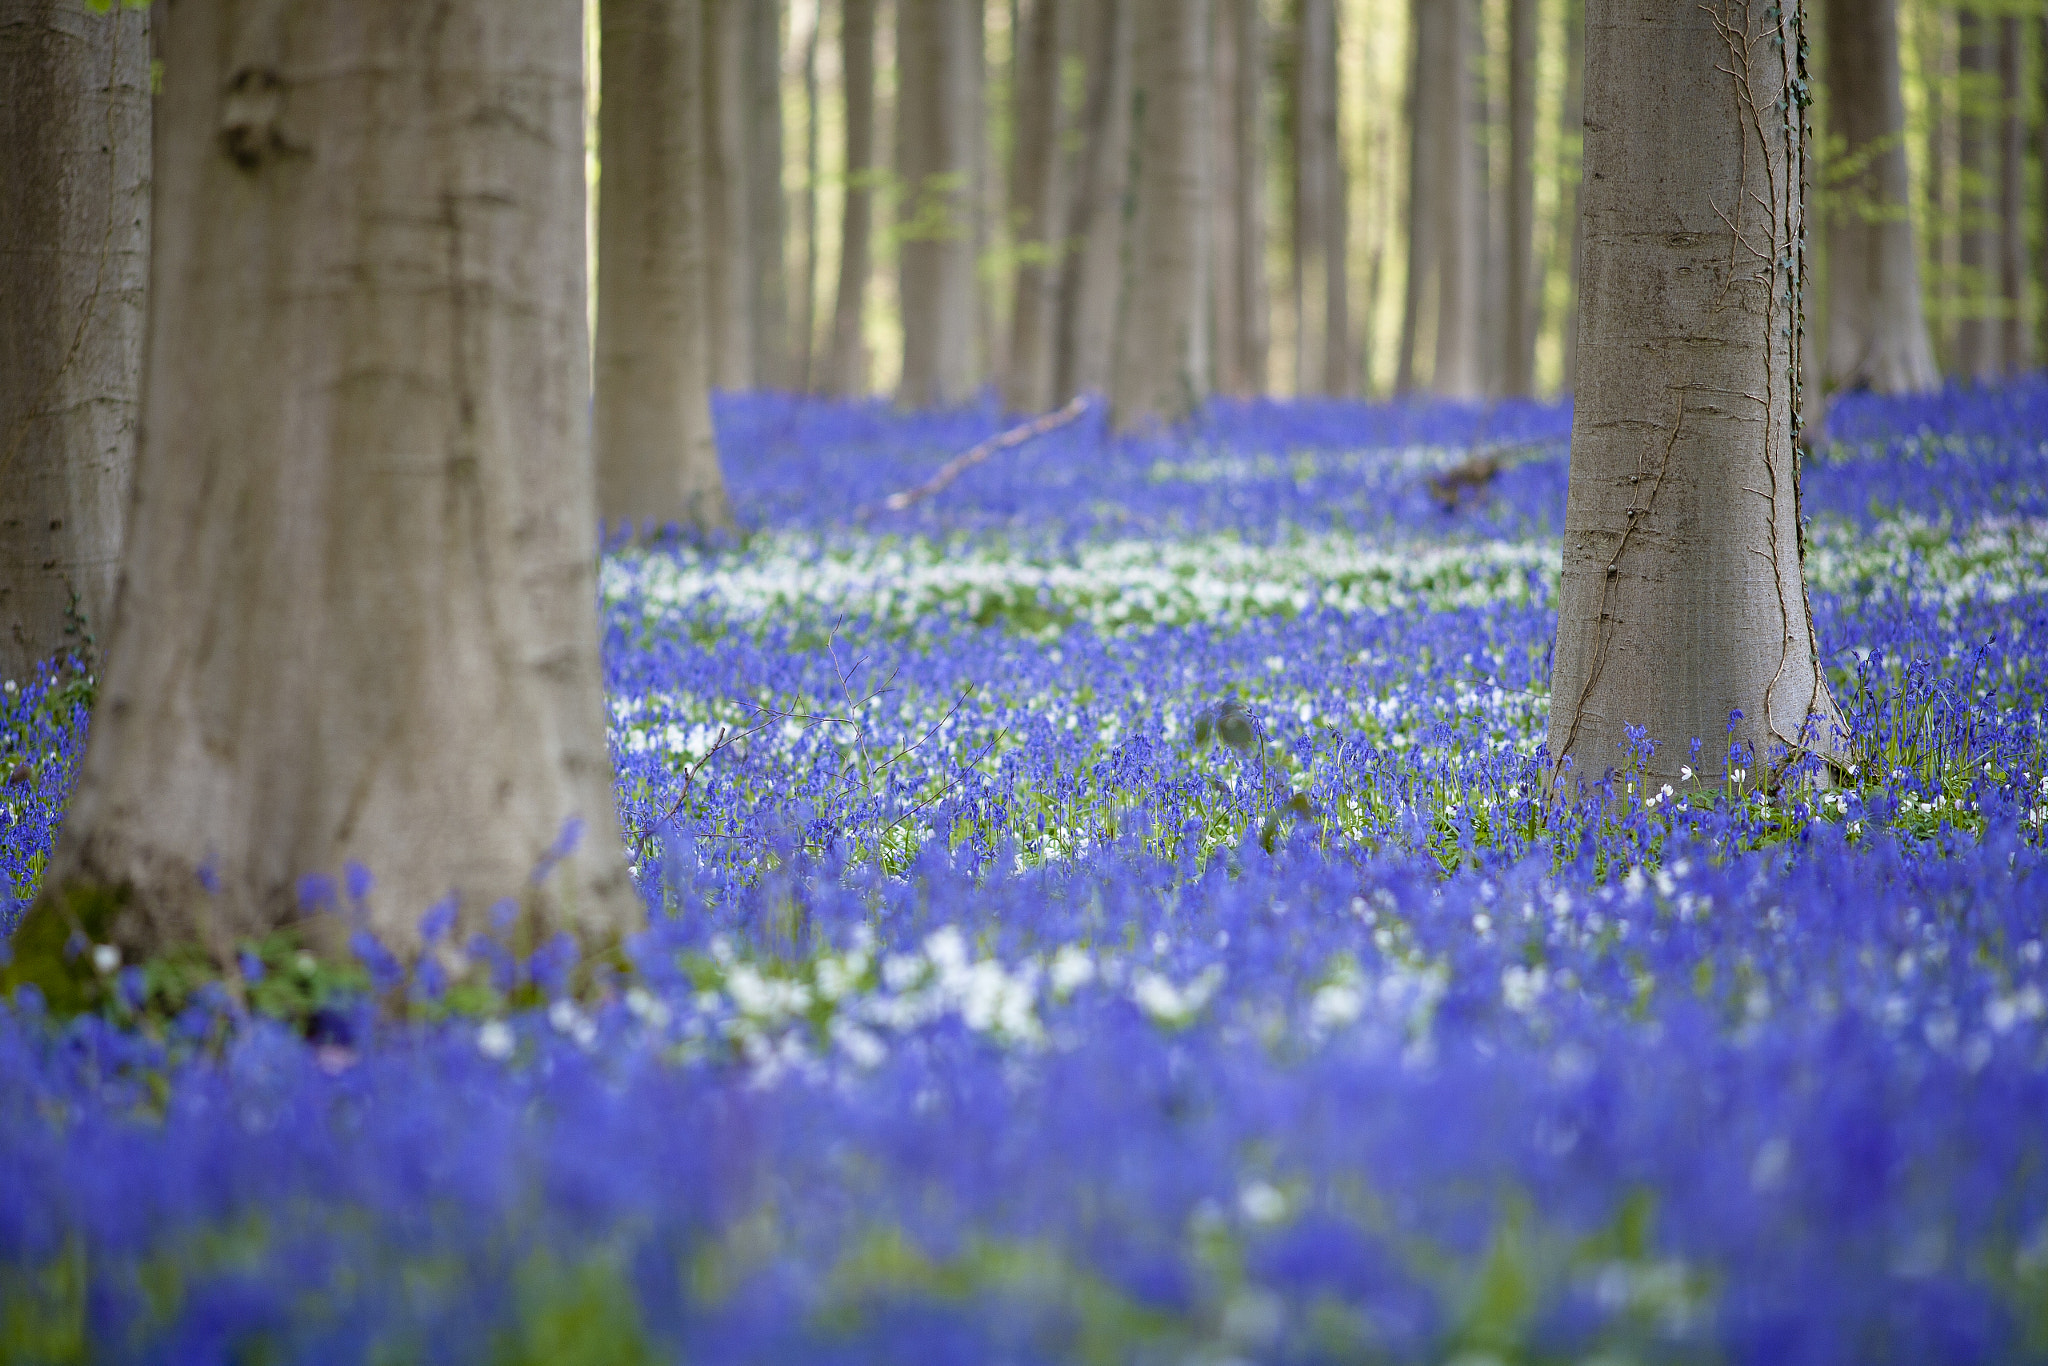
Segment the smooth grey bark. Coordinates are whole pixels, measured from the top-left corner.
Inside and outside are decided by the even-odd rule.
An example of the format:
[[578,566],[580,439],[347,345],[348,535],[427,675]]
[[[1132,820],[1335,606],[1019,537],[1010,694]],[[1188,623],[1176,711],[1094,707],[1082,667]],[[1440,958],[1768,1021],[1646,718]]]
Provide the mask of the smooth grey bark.
[[605,0],[600,10],[600,156],[594,422],[597,509],[604,524],[642,530],[673,524],[697,531],[731,524],[731,514],[715,441],[710,406],[709,304],[705,246],[704,69],[703,0]]
[[1064,28],[1072,22],[1072,6],[1059,0],[1034,0],[1020,16],[1021,32],[1013,93],[1013,158],[1010,197],[1017,240],[1004,401],[1012,411],[1036,412],[1051,407],[1053,374],[1053,295],[1059,267],[1062,212],[1060,67]]
[[2026,149],[2029,117],[2021,78],[2024,52],[2022,19],[2009,14],[2000,19],[1999,75],[2001,104],[1999,123],[1999,268],[2000,348],[2002,365],[2008,374],[2021,373],[2032,366],[2032,334],[2027,324],[2030,283],[2028,276],[2029,215],[2026,191]]
[[749,222],[748,159],[746,132],[747,0],[704,0],[706,36],[706,139],[707,269],[713,307],[710,317],[713,385],[726,390],[744,390],[755,386],[752,240]]
[[759,388],[790,389],[796,384],[791,361],[789,292],[786,254],[788,217],[783,180],[784,143],[781,92],[782,0],[747,0],[744,39],[745,72],[743,76],[746,221],[751,277],[748,283],[753,384]]
[[111,620],[138,416],[149,238],[150,129],[148,14],[123,7],[97,14],[78,0],[0,0],[0,244],[0,679],[25,679],[47,660],[75,653],[91,668]]
[[1293,17],[1289,117],[1291,188],[1291,284],[1296,322],[1295,392],[1340,395],[1350,390],[1345,177],[1338,132],[1337,18],[1334,0],[1297,0]]
[[1842,150],[1827,245],[1827,388],[1874,389],[1880,393],[1922,393],[1943,384],[1927,334],[1909,203],[1911,184],[1907,178],[1907,112],[1898,79],[1898,17],[1895,0],[1827,0],[1827,108],[1831,130]]
[[1264,106],[1266,47],[1260,0],[1215,0],[1212,58],[1212,235],[1211,240],[1212,346],[1216,388],[1239,397],[1265,392],[1269,344],[1269,302],[1265,283]]
[[1438,298],[1432,390],[1440,395],[1464,398],[1483,397],[1487,387],[1481,313],[1484,284],[1485,210],[1471,113],[1473,98],[1472,60],[1478,32],[1473,0],[1430,0],[1443,10],[1444,37],[1437,54],[1441,63],[1424,89],[1424,99],[1436,106],[1429,127],[1434,136],[1428,155],[1441,166],[1435,182],[1440,203],[1435,216],[1441,242],[1437,248]]
[[1940,380],[1925,320],[1911,217],[1895,0],[1825,0],[1827,105],[1831,134],[1841,148],[1841,169],[1833,178],[1833,208],[1828,229],[1828,281],[1825,383],[1830,390],[1866,388],[1882,393],[1917,393],[1939,388]]
[[1538,0],[1509,0],[1508,103],[1509,144],[1504,233],[1504,357],[1501,388],[1505,394],[1523,396],[1533,393],[1536,332],[1539,313],[1538,276],[1535,267],[1535,175],[1534,156],[1536,101],[1535,67],[1538,43]]
[[898,96],[897,151],[902,192],[897,228],[903,344],[900,401],[913,407],[962,403],[976,383],[975,190],[974,107],[980,96],[975,80],[973,0],[897,0]]
[[1561,115],[1566,169],[1559,196],[1559,211],[1564,230],[1554,236],[1563,246],[1568,281],[1561,324],[1562,340],[1562,389],[1567,395],[1575,391],[1577,375],[1578,307],[1583,249],[1583,220],[1579,208],[1582,175],[1580,166],[1584,129],[1583,104],[1584,76],[1584,0],[1565,0],[1565,88]]
[[817,388],[816,303],[819,269],[819,186],[822,170],[818,46],[821,36],[823,0],[811,9],[809,30],[803,35],[801,66],[805,119],[804,182],[799,199],[799,221],[804,245],[798,274],[791,327],[795,352],[792,362],[796,388],[808,393]]
[[1733,741],[1754,748],[1753,760],[1732,760],[1752,787],[1779,771],[1788,753],[1841,753],[1840,720],[1821,669],[1803,582],[1796,463],[1800,206],[1797,180],[1805,114],[1786,94],[1798,76],[1798,18],[1767,0],[1718,0],[1675,8],[1663,0],[1588,0],[1581,368],[1574,423],[1548,745],[1552,789],[1566,794],[1628,764],[1628,726],[1641,726],[1658,748],[1641,766],[1645,783],[1682,783],[1688,763],[1700,781],[1718,785]]
[[[566,926],[593,940],[615,939],[644,918],[621,857],[598,661],[585,281],[582,10],[576,0],[453,0],[430,9],[404,0],[184,0],[167,26],[158,109],[144,417],[119,607],[83,767],[36,914],[118,904],[113,940],[137,954],[194,942],[216,955],[300,917],[299,879],[361,862],[376,878],[363,903],[369,926],[400,954],[418,950],[421,913],[452,891],[462,943],[502,897],[516,902],[531,933]],[[545,879],[532,875],[573,821],[581,838]],[[349,922],[339,915],[308,922],[314,940],[335,949]]]
[[1999,202],[1999,134],[2002,121],[1997,115],[1998,28],[1994,22],[1967,8],[1958,12],[1960,88],[1959,104],[1960,182],[1958,225],[1959,295],[1956,334],[1956,368],[1976,381],[1993,381],[2003,373],[2002,327],[1998,314],[2002,224]]
[[1060,278],[1056,332],[1056,396],[1061,400],[1108,389],[1118,306],[1123,290],[1123,249],[1132,134],[1131,107],[1134,0],[1099,0],[1086,16],[1085,45],[1088,90],[1084,117],[1080,177],[1069,208],[1068,251]]
[[1442,50],[1449,37],[1446,0],[1410,0],[1411,47],[1406,105],[1409,140],[1405,215],[1407,263],[1395,386],[1397,393],[1408,394],[1418,386],[1421,355],[1430,329],[1431,296],[1429,290],[1438,273],[1442,198],[1439,182],[1445,170],[1436,155],[1440,137],[1434,125],[1443,108],[1433,89],[1445,62]]
[[826,391],[843,396],[859,396],[867,391],[867,369],[863,330],[865,294],[872,267],[872,244],[875,117],[875,66],[876,0],[842,0],[840,37],[845,98],[845,189],[841,219],[840,255],[831,334],[824,384]]
[[1113,425],[1120,430],[1187,418],[1205,397],[1209,371],[1206,328],[1207,122],[1205,115],[1210,0],[1136,0],[1133,18],[1135,171],[1124,297],[1119,312],[1110,393]]

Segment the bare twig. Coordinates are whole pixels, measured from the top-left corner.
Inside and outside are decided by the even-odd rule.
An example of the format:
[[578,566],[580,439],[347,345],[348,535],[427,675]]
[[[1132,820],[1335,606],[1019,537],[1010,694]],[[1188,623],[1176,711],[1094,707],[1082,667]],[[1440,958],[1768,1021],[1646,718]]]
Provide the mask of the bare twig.
[[920,501],[943,491],[967,469],[984,461],[1000,451],[1013,448],[1075,420],[1087,409],[1090,400],[1084,395],[1078,395],[1062,408],[1007,430],[986,440],[948,462],[925,482],[890,494],[882,500],[881,509],[893,512],[903,511]]

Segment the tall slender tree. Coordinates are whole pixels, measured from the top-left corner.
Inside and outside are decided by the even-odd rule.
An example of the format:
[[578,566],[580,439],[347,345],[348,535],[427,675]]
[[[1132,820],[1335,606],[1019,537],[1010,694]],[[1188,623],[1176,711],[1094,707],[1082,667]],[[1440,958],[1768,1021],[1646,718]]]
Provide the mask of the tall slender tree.
[[974,140],[980,98],[974,7],[980,0],[897,0],[898,94],[897,154],[902,185],[901,220],[897,228],[903,344],[901,399],[914,406],[963,402],[976,384],[976,166]]
[[1440,160],[1440,135],[1435,123],[1444,109],[1436,85],[1447,62],[1442,51],[1451,38],[1449,11],[1454,0],[1410,0],[1411,47],[1406,102],[1409,141],[1405,215],[1407,260],[1396,382],[1396,392],[1409,393],[1421,383],[1421,357],[1430,331],[1431,287],[1438,275],[1441,257],[1442,179],[1447,169]]
[[1053,292],[1059,264],[1062,184],[1060,71],[1064,29],[1072,20],[1074,7],[1059,0],[1033,0],[1020,17],[1019,52],[1013,94],[1012,129],[1014,140],[1010,194],[1015,235],[1016,263],[1004,389],[1005,403],[1015,411],[1036,411],[1050,406],[1053,377]]
[[1134,33],[1136,171],[1126,265],[1128,276],[1119,316],[1110,390],[1114,424],[1124,430],[1155,421],[1175,422],[1189,415],[1205,396],[1208,372],[1206,321],[1207,122],[1204,107],[1207,80],[1208,0],[1136,0]]
[[1938,387],[1940,380],[1924,316],[1910,206],[1895,0],[1825,0],[1827,111],[1844,170],[1835,174],[1828,235],[1828,294],[1825,378],[1829,388],[1868,388],[1884,393],[1913,393]]
[[[185,0],[167,25],[156,117],[154,234],[142,439],[115,626],[82,772],[36,909],[139,953],[194,943],[228,959],[236,942],[296,921],[322,875],[341,880],[387,944],[417,949],[421,914],[452,891],[461,934],[488,926],[487,907],[510,898],[534,931],[565,925],[599,939],[628,931],[644,915],[621,858],[598,663],[585,280],[582,7],[574,0],[456,0],[426,8],[405,0]],[[308,927],[331,944],[348,922],[329,916]]]
[[1569,394],[1576,388],[1578,343],[1578,307],[1583,249],[1583,220],[1580,210],[1581,162],[1584,128],[1583,101],[1584,57],[1584,0],[1565,0],[1565,71],[1560,133],[1562,170],[1558,196],[1560,232],[1554,235],[1563,253],[1567,280],[1560,329],[1562,336],[1561,386]]
[[754,368],[758,350],[754,335],[756,274],[750,214],[747,80],[749,0],[705,0],[706,76],[707,275],[711,283],[713,306],[710,316],[713,384],[727,390],[750,389],[760,381]]
[[751,268],[748,295],[751,322],[753,383],[758,387],[788,389],[796,384],[792,361],[787,253],[788,217],[783,175],[784,151],[782,104],[782,0],[746,0],[743,76],[746,220]]
[[1056,392],[1061,399],[1108,388],[1118,303],[1123,289],[1123,247],[1131,139],[1132,38],[1135,0],[1099,0],[1084,17],[1087,94],[1083,118],[1080,176],[1069,209],[1068,251],[1060,277],[1055,348]]
[[2003,372],[2002,327],[1998,314],[2002,219],[1999,210],[1999,138],[1998,25],[1993,21],[1966,7],[1959,11],[1960,211],[1958,215],[1960,295],[1957,328],[1957,369],[1980,381],[1994,380]]
[[822,138],[818,59],[821,37],[823,0],[813,0],[807,9],[804,30],[798,37],[804,116],[804,178],[800,193],[798,215],[802,246],[801,263],[795,283],[791,322],[795,387],[808,393],[817,387],[816,306],[820,256],[819,190],[822,172]]
[[871,244],[874,181],[876,0],[843,0],[840,9],[840,43],[845,105],[845,179],[835,300],[824,388],[843,397],[864,394],[867,387],[866,355],[863,331],[865,295],[872,267]]
[[1442,165],[1435,186],[1440,201],[1435,217],[1441,240],[1438,250],[1438,303],[1432,388],[1439,394],[1455,397],[1480,397],[1487,388],[1481,305],[1483,298],[1486,213],[1471,117],[1474,85],[1472,71],[1477,32],[1474,0],[1426,0],[1443,7],[1444,37],[1436,56],[1440,63],[1424,90],[1433,140],[1428,153]]
[[0,0],[0,237],[0,678],[15,679],[62,652],[91,656],[111,620],[136,431],[148,259],[150,158],[149,33],[147,13],[119,6],[96,14],[81,0]]
[[1538,0],[1509,0],[1508,93],[1509,147],[1504,241],[1503,392],[1514,395],[1530,395],[1535,387],[1534,360],[1539,307],[1535,252],[1535,175],[1536,63],[1539,32]]
[[1790,755],[1839,753],[1841,720],[1822,672],[1803,580],[1796,449],[1802,240],[1798,170],[1805,131],[1798,8],[1767,0],[1708,0],[1675,8],[1665,0],[1588,0],[1581,375],[1575,410],[1548,744],[1550,782],[1561,792],[1635,766],[1644,785],[1719,780],[1726,769],[1743,785],[1766,784]]
[[1239,395],[1263,393],[1266,387],[1269,332],[1265,266],[1266,234],[1264,178],[1266,40],[1260,0],[1215,0],[1212,58],[1212,235],[1210,240],[1215,381],[1219,391]]
[[1338,30],[1335,0],[1296,0],[1293,19],[1289,101],[1291,190],[1292,305],[1296,321],[1296,392],[1341,395],[1350,389],[1346,176],[1338,130]]
[[731,517],[711,420],[708,285],[705,271],[704,36],[702,0],[606,0],[600,11],[600,157],[594,419],[597,507],[603,522],[642,528],[672,523],[696,530],[728,525]]
[[1999,252],[1998,263],[1999,349],[2003,368],[2011,374],[2032,366],[2032,333],[2026,322],[2029,304],[2029,243],[2031,217],[2026,189],[2029,111],[2022,79],[2025,49],[2023,20],[2011,14],[1999,18],[1999,139],[1998,180]]

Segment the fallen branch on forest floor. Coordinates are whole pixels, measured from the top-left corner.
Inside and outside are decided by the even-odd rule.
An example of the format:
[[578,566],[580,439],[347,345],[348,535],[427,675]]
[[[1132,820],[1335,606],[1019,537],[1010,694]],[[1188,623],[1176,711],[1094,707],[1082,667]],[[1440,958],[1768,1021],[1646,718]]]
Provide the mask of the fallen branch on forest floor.
[[[890,494],[881,503],[882,510],[901,511],[944,490],[966,470],[986,460],[997,452],[1015,447],[1073,421],[1087,409],[1090,400],[1084,395],[1078,395],[1062,408],[997,434],[949,461],[925,482]],[[862,509],[863,515],[870,513],[872,508]]]

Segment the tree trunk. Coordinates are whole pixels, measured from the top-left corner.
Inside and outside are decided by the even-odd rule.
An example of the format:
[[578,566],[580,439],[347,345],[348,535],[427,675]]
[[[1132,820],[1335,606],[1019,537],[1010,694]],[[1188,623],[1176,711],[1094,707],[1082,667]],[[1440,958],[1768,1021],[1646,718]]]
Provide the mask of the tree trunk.
[[1433,87],[1446,63],[1441,50],[1449,38],[1447,0],[1410,0],[1412,47],[1406,104],[1409,135],[1406,222],[1407,265],[1396,379],[1396,393],[1410,393],[1420,384],[1419,361],[1431,332],[1429,285],[1436,279],[1440,263],[1442,190],[1438,187],[1445,170],[1437,158],[1441,136],[1435,124],[1444,107]]
[[753,334],[755,274],[750,224],[749,155],[747,132],[748,0],[704,0],[706,43],[708,276],[713,304],[710,317],[713,384],[728,391],[751,389],[759,381],[754,366],[758,348]]
[[1830,124],[1848,173],[1838,179],[1829,236],[1826,383],[1833,389],[1869,388],[1881,393],[1917,393],[1940,387],[1940,378],[1925,322],[1911,218],[1895,0],[1827,0],[1825,13]]
[[1960,222],[1960,292],[1957,349],[1957,369],[1982,383],[1996,379],[2003,372],[2002,327],[1997,312],[2002,233],[1998,191],[2000,119],[1994,113],[1997,101],[1998,33],[1995,23],[1966,8],[1958,13],[1960,32],[1960,167],[1962,184]]
[[1579,211],[1582,175],[1584,62],[1584,0],[1565,0],[1565,84],[1562,117],[1564,177],[1559,196],[1560,222],[1568,226],[1557,236],[1568,254],[1565,263],[1568,281],[1561,325],[1562,345],[1561,387],[1567,395],[1575,392],[1577,377],[1578,335],[1578,308],[1583,250],[1583,218]]
[[819,268],[819,187],[822,170],[818,58],[823,0],[817,0],[810,9],[808,29],[802,36],[802,84],[805,122],[804,179],[799,208],[803,245],[802,264],[795,294],[792,328],[796,353],[792,361],[796,388],[809,393],[817,388],[816,338],[816,302]]
[[1344,167],[1338,137],[1337,21],[1334,0],[1297,0],[1294,17],[1289,129],[1292,157],[1292,289],[1297,328],[1295,388],[1298,393],[1344,394],[1349,388]]
[[1264,284],[1263,91],[1266,56],[1259,0],[1215,0],[1212,55],[1212,188],[1211,243],[1212,343],[1216,388],[1231,395],[1253,395],[1265,392],[1268,337],[1268,304]]
[[875,0],[843,0],[841,12],[841,45],[846,117],[846,162],[839,265],[825,387],[831,393],[851,397],[867,392],[867,372],[863,330],[865,294],[871,269],[872,185],[874,174],[875,100]]
[[1433,0],[1443,9],[1444,37],[1437,54],[1441,64],[1424,93],[1437,106],[1431,124],[1436,139],[1430,153],[1442,168],[1435,181],[1440,200],[1435,216],[1441,242],[1438,252],[1438,303],[1432,388],[1440,395],[1463,398],[1482,397],[1486,390],[1480,311],[1484,277],[1485,217],[1475,140],[1470,117],[1473,98],[1472,63],[1476,34],[1473,0]]
[[[1640,763],[1646,783],[1684,782],[1683,764],[1712,786],[1725,762],[1754,785],[1780,770],[1787,752],[1840,753],[1839,718],[1820,667],[1803,581],[1796,462],[1800,224],[1797,177],[1805,114],[1786,94],[1801,79],[1798,16],[1764,0],[1720,0],[1674,8],[1665,0],[1588,0],[1581,380],[1575,412],[1549,734],[1550,781],[1561,794],[1629,765],[1630,727],[1641,727],[1657,750]],[[1731,740],[1755,753],[1730,757]]]
[[148,14],[123,7],[95,14],[81,0],[0,0],[0,208],[0,678],[25,679],[44,661],[75,652],[91,668],[111,620],[136,433],[149,242],[150,130]]
[[605,0],[600,10],[602,93],[599,109],[601,162],[594,402],[597,508],[604,523],[643,528],[674,524],[697,531],[729,524],[732,519],[718,458],[709,405],[710,369],[704,218],[704,37],[702,0]]
[[1929,230],[1928,257],[1934,271],[1934,316],[1930,328],[1938,368],[1946,372],[1956,369],[1958,354],[1956,325],[1958,312],[1956,278],[1960,268],[1960,241],[1956,226],[1962,200],[1958,193],[1956,169],[1960,156],[1960,122],[1956,113],[1955,87],[1958,70],[1951,15],[1939,9],[1922,11],[1921,20],[1931,40],[1922,55],[1925,93],[1929,111],[1926,121],[1926,189],[1925,220]]
[[1056,349],[1056,390],[1061,399],[1108,388],[1118,305],[1123,289],[1123,250],[1131,140],[1132,38],[1135,0],[1099,0],[1088,16],[1086,63],[1088,87],[1080,181],[1070,209],[1068,240],[1076,245],[1065,261],[1060,281]]
[[898,155],[903,198],[898,239],[903,346],[901,400],[912,407],[962,403],[973,392],[976,339],[974,200],[973,106],[979,95],[974,80],[972,0],[898,0]]
[[1060,92],[1059,84],[1063,26],[1071,20],[1071,7],[1060,0],[1034,0],[1021,22],[1013,101],[1013,174],[1010,198],[1018,235],[1004,401],[1012,411],[1035,412],[1051,407],[1053,287],[1059,260],[1059,227],[1061,223]]
[[[145,413],[119,610],[81,775],[37,914],[115,915],[114,941],[142,954],[193,941],[224,958],[236,942],[296,921],[316,884],[357,861],[376,876],[374,889],[350,873],[370,927],[401,953],[418,947],[421,913],[452,891],[461,931],[483,929],[492,903],[513,899],[531,932],[565,925],[595,939],[626,933],[643,915],[621,860],[598,662],[584,262],[582,11],[576,0],[315,3],[186,0],[167,27],[160,93]],[[574,821],[581,841],[545,879],[535,871]],[[309,931],[331,949],[347,921],[322,916]]]
[[1520,397],[1534,392],[1534,355],[1539,304],[1535,263],[1535,211],[1534,146],[1536,99],[1535,69],[1538,43],[1538,0],[1509,0],[1508,102],[1509,146],[1505,234],[1504,325],[1505,343],[1502,391]]
[[2016,374],[2032,367],[2032,333],[2027,324],[2029,283],[2028,273],[2029,219],[2026,189],[2026,146],[2028,135],[2028,112],[2021,80],[2024,49],[2022,19],[2010,15],[2000,19],[1999,77],[2001,94],[1999,192],[2000,253],[1999,264],[2000,352],[2005,373]]
[[1111,389],[1113,422],[1120,431],[1155,422],[1176,422],[1192,414],[1205,395],[1207,375],[1205,228],[1208,210],[1204,103],[1207,81],[1208,0],[1138,0],[1134,7],[1135,136],[1137,148],[1131,229],[1126,251],[1128,278],[1118,321]]
[[746,9],[744,97],[747,112],[744,129],[747,226],[752,273],[750,292],[753,384],[760,388],[785,389],[795,387],[790,354],[789,294],[786,259],[787,216],[783,183],[783,126],[781,96],[781,36],[782,0],[749,0]]

